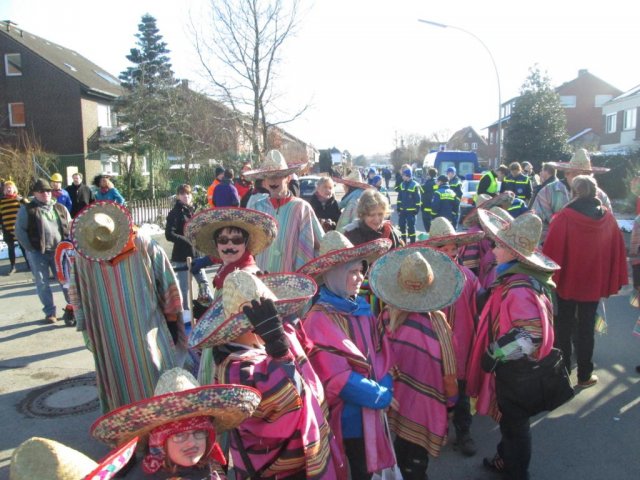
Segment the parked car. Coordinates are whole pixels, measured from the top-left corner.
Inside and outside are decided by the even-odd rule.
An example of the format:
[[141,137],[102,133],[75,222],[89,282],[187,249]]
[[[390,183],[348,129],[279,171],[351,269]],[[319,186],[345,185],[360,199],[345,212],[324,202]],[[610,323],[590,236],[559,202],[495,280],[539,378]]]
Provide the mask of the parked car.
[[308,175],[297,178],[300,186],[300,198],[308,200],[312,197],[314,192],[315,192],[316,186],[321,177],[317,175]]

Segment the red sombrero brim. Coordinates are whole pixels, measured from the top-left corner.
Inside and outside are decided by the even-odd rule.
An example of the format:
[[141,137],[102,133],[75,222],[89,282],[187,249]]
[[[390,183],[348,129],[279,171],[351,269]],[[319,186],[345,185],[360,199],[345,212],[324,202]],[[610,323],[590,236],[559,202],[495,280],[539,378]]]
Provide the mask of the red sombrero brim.
[[111,452],[99,462],[99,465],[89,474],[83,480],[108,480],[114,477],[129,461],[135,454],[135,450],[138,443],[138,437],[133,438]]

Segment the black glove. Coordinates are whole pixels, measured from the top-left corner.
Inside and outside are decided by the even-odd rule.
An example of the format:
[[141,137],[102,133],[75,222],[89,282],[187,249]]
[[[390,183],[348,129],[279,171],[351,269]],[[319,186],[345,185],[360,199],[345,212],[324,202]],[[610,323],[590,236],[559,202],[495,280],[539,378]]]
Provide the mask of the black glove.
[[255,300],[251,300],[251,307],[247,306],[243,306],[243,311],[251,323],[254,327],[254,331],[264,340],[267,354],[275,358],[284,356],[288,352],[289,346],[289,342],[285,334],[282,322],[279,317],[273,301],[272,300],[261,297],[259,302]]
[[178,326],[177,322],[170,321],[166,322],[166,323],[174,343],[176,345],[178,344],[179,334]]

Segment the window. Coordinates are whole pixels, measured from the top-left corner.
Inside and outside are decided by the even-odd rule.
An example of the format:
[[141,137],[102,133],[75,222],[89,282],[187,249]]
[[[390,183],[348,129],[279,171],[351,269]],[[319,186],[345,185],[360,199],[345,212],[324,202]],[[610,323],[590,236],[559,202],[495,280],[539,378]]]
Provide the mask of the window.
[[102,172],[106,174],[115,175],[119,175],[119,165],[118,161],[117,156],[112,156],[104,154],[101,154],[101,159],[100,157],[101,162]]
[[108,105],[98,104],[97,108],[98,118],[98,127],[106,127],[108,128],[112,126],[111,117],[111,107]]
[[17,53],[12,53],[10,54],[5,54],[5,72],[7,76],[22,76],[22,71],[21,54]]
[[469,148],[469,144],[470,143],[466,142],[464,144],[464,150],[468,150]]
[[595,98],[595,102],[594,106],[597,108],[601,107],[602,105],[612,99],[612,95],[596,95]]
[[468,138],[472,138],[472,132],[468,132]]
[[606,117],[606,133],[616,133],[617,113],[612,113],[614,114],[608,114]]
[[624,129],[627,130],[631,130],[636,128],[636,119],[637,111],[634,107],[633,109],[629,109],[624,111]]
[[25,120],[25,111],[23,103],[8,103],[9,115],[9,121],[11,127],[23,127],[26,125]]
[[576,108],[576,96],[574,95],[566,95],[564,96],[560,96],[560,102],[563,108]]
[[491,131],[489,135],[489,144],[495,144],[495,132]]
[[472,150],[477,150],[478,148],[478,144],[475,142],[473,142],[472,145]]

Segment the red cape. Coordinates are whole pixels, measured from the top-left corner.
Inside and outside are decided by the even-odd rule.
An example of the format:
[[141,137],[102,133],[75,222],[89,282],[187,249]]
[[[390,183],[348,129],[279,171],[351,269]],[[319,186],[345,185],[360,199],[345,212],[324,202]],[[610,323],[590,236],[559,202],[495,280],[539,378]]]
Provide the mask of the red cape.
[[609,210],[601,219],[594,219],[565,206],[552,219],[542,252],[560,265],[561,269],[554,274],[553,279],[557,285],[557,294],[561,299],[587,302],[598,301],[618,292],[622,286],[628,284],[628,279],[625,243],[614,217]]

